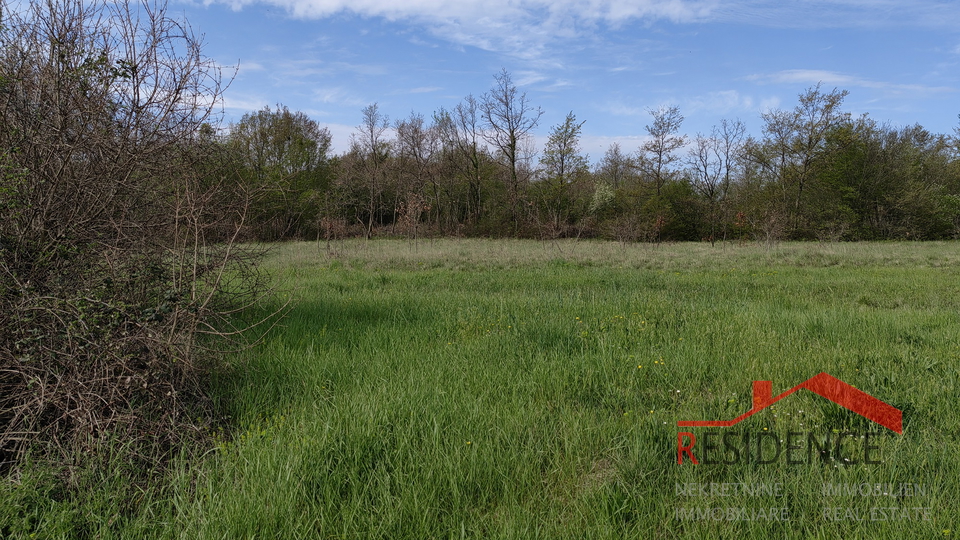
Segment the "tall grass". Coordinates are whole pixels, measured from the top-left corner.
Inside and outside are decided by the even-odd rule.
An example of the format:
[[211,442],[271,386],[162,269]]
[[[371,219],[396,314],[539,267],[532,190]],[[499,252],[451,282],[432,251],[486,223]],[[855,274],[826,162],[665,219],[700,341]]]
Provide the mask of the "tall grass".
[[[770,250],[751,245],[712,248],[701,244],[651,246],[585,242],[439,240],[413,244],[399,241],[345,242],[328,252],[311,243],[281,244],[267,263],[291,301],[291,312],[262,345],[234,358],[234,371],[216,381],[216,396],[236,429],[200,458],[187,461],[159,487],[148,489],[132,511],[78,501],[66,513],[33,475],[0,488],[0,516],[20,524],[0,531],[70,537],[79,522],[91,534],[185,538],[930,538],[956,535],[960,491],[956,404],[960,337],[960,253],[952,243],[784,244]],[[905,433],[880,438],[882,465],[836,463],[700,465],[676,464],[677,420],[731,419],[750,408],[752,380],[772,380],[776,394],[823,370],[903,410]],[[734,427],[735,431],[883,430],[810,393],[800,393]],[[700,507],[788,508],[791,522],[676,520],[678,510]],[[781,483],[781,497],[690,497],[677,494],[677,484],[710,482]],[[928,494],[918,497],[821,497],[822,483],[923,483]],[[930,520],[825,520],[823,507],[851,507],[861,514],[873,507],[930,507]],[[119,516],[112,524],[92,515],[112,513]]]

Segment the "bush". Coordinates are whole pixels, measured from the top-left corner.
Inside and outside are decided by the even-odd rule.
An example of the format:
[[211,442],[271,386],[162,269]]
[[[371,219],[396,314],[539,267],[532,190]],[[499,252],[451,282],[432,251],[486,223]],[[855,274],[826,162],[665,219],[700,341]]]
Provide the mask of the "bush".
[[75,0],[0,4],[0,367],[0,467],[15,465],[29,448],[57,459],[97,449],[104,441],[120,438],[133,453],[154,464],[184,439],[198,435],[211,417],[201,385],[215,355],[197,353],[203,334],[231,335],[225,316],[263,291],[254,266],[255,254],[236,245],[250,196],[239,187],[229,158],[216,141],[210,123],[221,92],[221,73],[213,61],[201,55],[201,45],[186,24],[168,17],[164,4]]

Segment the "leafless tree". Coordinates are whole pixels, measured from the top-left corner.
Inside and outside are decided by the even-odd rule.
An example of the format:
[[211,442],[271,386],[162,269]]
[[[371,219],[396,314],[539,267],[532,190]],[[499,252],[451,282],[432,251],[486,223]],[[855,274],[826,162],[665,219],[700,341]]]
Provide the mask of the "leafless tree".
[[395,124],[396,136],[395,142],[398,180],[398,200],[402,207],[398,213],[398,217],[413,235],[416,243],[420,231],[419,224],[423,213],[429,211],[430,207],[426,197],[426,190],[428,185],[438,192],[435,157],[438,152],[439,139],[436,126],[427,125],[422,114],[411,113],[410,117]]
[[364,221],[365,234],[368,239],[372,237],[374,225],[386,207],[384,197],[387,187],[387,163],[390,156],[390,143],[386,136],[390,125],[388,117],[380,111],[378,103],[373,103],[362,110],[363,120],[355,133],[351,135],[351,149],[352,159],[348,160],[352,170],[349,176],[349,181],[362,190],[363,203],[357,207],[363,209],[363,215],[357,215],[358,220]]
[[527,99],[526,93],[519,92],[506,68],[496,75],[494,87],[482,97],[480,106],[486,129],[483,133],[485,138],[497,151],[507,169],[507,189],[510,200],[512,218],[516,223],[521,188],[521,184],[525,182],[524,174],[525,156],[523,145],[527,136],[538,124],[543,112],[540,107],[534,108]]
[[[725,222],[724,210],[736,164],[741,152],[745,130],[743,123],[738,120],[733,122],[723,119],[719,127],[715,125],[709,138],[698,133],[689,152],[687,161],[690,169],[691,184],[708,203],[710,210],[710,240],[712,245],[715,241],[718,233],[718,227]],[[724,240],[726,235],[724,226]]]
[[485,148],[482,127],[481,104],[470,94],[451,111],[440,109],[435,116],[435,122],[443,149],[451,163],[455,173],[465,177],[468,185],[468,194],[466,198],[466,218],[475,222],[480,219],[484,204],[483,182],[486,168],[489,158]]

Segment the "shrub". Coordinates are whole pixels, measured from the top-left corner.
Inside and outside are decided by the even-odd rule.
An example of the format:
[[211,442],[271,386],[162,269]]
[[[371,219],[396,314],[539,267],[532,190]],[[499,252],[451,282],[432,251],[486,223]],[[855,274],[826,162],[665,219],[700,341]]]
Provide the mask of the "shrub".
[[236,181],[231,160],[216,140],[211,126],[223,83],[218,66],[201,54],[201,45],[186,23],[168,17],[163,3],[118,1],[52,0],[0,4],[0,301],[0,461],[8,467],[18,462],[29,448],[56,458],[96,450],[104,440],[121,438],[136,455],[154,464],[185,438],[199,433],[211,416],[202,393],[202,378],[212,367],[213,354],[197,354],[205,334],[232,335],[225,317],[263,291],[255,269],[255,253],[236,244],[250,199]]

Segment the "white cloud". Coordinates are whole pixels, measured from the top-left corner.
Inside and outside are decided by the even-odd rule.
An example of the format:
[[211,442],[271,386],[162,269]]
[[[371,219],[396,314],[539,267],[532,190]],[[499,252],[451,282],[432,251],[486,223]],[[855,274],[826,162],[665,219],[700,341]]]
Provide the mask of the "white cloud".
[[519,87],[529,86],[547,79],[547,77],[541,73],[537,72],[520,70],[513,73],[512,76],[514,84]]
[[769,97],[761,100],[759,109],[762,111],[770,111],[776,109],[780,107],[781,101],[779,97]]
[[849,75],[830,71],[820,70],[795,69],[791,70],[784,70],[776,73],[764,75],[753,75],[747,79],[762,82],[779,83],[792,84],[814,84],[821,83],[829,85],[860,85],[856,83],[861,79]]
[[409,38],[409,42],[415,45],[428,47],[431,48],[436,48],[439,46],[435,43],[431,43],[424,40],[416,36]]
[[244,73],[263,71],[266,69],[262,64],[255,62],[242,62],[242,60],[239,64],[239,73]]
[[619,101],[613,101],[602,105],[598,108],[602,111],[609,113],[615,116],[646,116],[649,114],[647,109],[648,108],[625,104]]
[[853,28],[902,27],[906,26],[947,28],[955,26],[960,16],[960,3],[931,0],[808,0],[801,2],[789,2],[773,0],[735,0],[718,5],[711,13],[711,19],[722,22],[734,22],[773,27],[812,28]]
[[443,89],[442,87],[419,87],[408,90],[408,93],[414,94],[421,93],[431,93],[439,91]]
[[935,0],[812,0],[785,2],[780,0],[412,0],[203,0],[208,3],[223,3],[237,10],[254,3],[280,7],[297,19],[316,19],[345,14],[400,20],[421,26],[435,37],[459,47],[470,47],[503,54],[542,69],[564,67],[569,57],[553,47],[556,43],[585,43],[603,32],[603,25],[613,28],[640,21],[666,20],[678,23],[728,22],[777,27],[862,27],[915,25],[943,27],[947,22],[960,20],[960,2],[944,2]]
[[347,152],[350,148],[350,136],[356,131],[357,127],[343,124],[331,123],[321,123],[321,126],[328,128],[331,134],[332,140],[331,148],[332,152],[338,154]]
[[568,87],[575,86],[575,83],[569,80],[565,79],[557,79],[551,84],[541,89],[541,91],[552,92],[559,91],[563,89]]
[[[445,0],[405,0],[401,2],[394,0],[263,0],[262,2],[284,8],[295,16],[303,18],[321,18],[345,12],[368,16],[381,16],[392,20],[412,18],[447,21],[476,21],[482,24],[521,19],[546,18],[556,20],[564,17],[585,20],[604,20],[612,23],[641,18],[667,19],[678,22],[688,22],[705,18],[720,4],[719,0],[593,0],[585,2],[578,0],[463,0],[456,2]],[[207,0],[206,3],[223,3],[235,8],[241,8],[257,1],[251,0]]]
[[396,20],[405,19],[431,23],[439,34],[464,38],[475,35],[481,43],[493,35],[506,36],[506,32],[524,28],[538,32],[569,32],[601,22],[612,25],[645,19],[661,19],[681,23],[716,21],[737,22],[767,26],[808,26],[853,27],[912,24],[934,26],[954,25],[960,13],[960,3],[937,0],[807,0],[801,2],[786,2],[778,0],[460,0],[453,2],[447,0],[205,0],[206,4],[221,3],[238,9],[258,2],[283,8],[296,18],[315,19],[345,13]]
[[269,101],[261,97],[245,96],[238,96],[232,93],[224,96],[223,107],[226,110],[242,113],[253,112],[261,109],[269,104]]
[[381,17],[391,20],[403,20],[421,24],[438,37],[456,44],[491,51],[507,53],[522,59],[537,59],[543,54],[547,44],[558,39],[574,39],[593,32],[600,23],[617,26],[626,22],[643,19],[663,19],[681,23],[706,21],[721,0],[459,0],[454,2],[444,0],[205,0],[207,4],[220,3],[238,9],[257,3],[276,6],[284,9],[293,17],[304,19],[318,19],[344,13],[370,17]]
[[734,112],[753,111],[757,109],[756,104],[753,97],[741,95],[738,91],[734,90],[721,91],[713,92],[687,100],[682,109],[691,113],[704,112],[717,115],[724,115]]
[[314,100],[323,103],[336,104],[336,105],[357,107],[369,104],[360,97],[341,87],[326,87],[324,88],[317,88],[313,89],[313,96]]
[[871,80],[848,74],[822,70],[795,69],[782,71],[771,74],[753,75],[746,79],[762,83],[797,84],[815,85],[819,83],[829,86],[835,86],[845,90],[852,87],[867,88],[884,91],[890,93],[910,93],[915,94],[919,93],[930,94],[937,93],[956,92],[954,88],[938,86],[928,86],[916,84],[905,84]]

